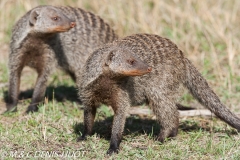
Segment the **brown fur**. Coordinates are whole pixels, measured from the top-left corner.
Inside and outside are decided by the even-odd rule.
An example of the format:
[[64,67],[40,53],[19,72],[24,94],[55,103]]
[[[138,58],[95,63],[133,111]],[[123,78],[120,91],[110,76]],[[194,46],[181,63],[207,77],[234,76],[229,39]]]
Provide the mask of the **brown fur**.
[[[110,145],[108,153],[118,152],[123,130],[127,111],[131,105],[138,105],[144,103],[148,103],[156,116],[161,128],[160,132],[157,139],[162,142],[168,137],[173,137],[177,135],[179,123],[179,114],[177,110],[176,100],[178,99],[183,84],[201,104],[208,108],[221,119],[233,127],[240,131],[240,119],[222,104],[217,96],[208,85],[206,81],[191,63],[183,54],[174,43],[167,39],[156,35],[142,34],[136,34],[113,42],[112,44],[108,44],[104,49],[100,49],[94,52],[89,58],[83,70],[79,76],[77,83],[79,90],[79,94],[84,106],[84,124],[85,128],[83,136],[79,139],[83,139],[92,133],[92,128],[97,107],[102,103],[112,106],[115,113],[113,123]],[[123,59],[126,49],[132,56],[140,58],[143,62],[152,67],[151,73],[136,77],[120,74],[116,74],[117,67],[122,70],[127,63]],[[111,64],[106,66],[107,56],[112,51],[116,52],[114,60]],[[113,68],[115,61],[118,62],[115,68]]]
[[7,111],[16,111],[17,107],[21,72],[24,66],[29,66],[33,68],[37,71],[38,75],[37,81],[34,90],[31,103],[28,108],[27,112],[36,111],[38,110],[37,106],[39,102],[42,102],[44,97],[48,78],[54,70],[56,66],[68,73],[75,81],[76,79],[75,72],[82,68],[89,54],[96,48],[105,43],[110,42],[117,38],[117,36],[107,23],[106,23],[99,17],[89,12],[87,12],[79,8],[46,6],[38,6],[25,14],[15,25],[12,32],[12,36],[10,45],[9,64],[9,83],[8,98]]

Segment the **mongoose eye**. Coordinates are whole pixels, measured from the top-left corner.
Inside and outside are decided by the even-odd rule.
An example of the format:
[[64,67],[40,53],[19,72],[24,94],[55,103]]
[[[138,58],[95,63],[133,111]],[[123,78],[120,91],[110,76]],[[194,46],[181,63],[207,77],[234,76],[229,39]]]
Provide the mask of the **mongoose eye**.
[[56,17],[51,18],[55,21],[57,21],[59,19],[56,15]]
[[136,62],[135,61],[134,59],[130,59],[129,61],[128,59],[128,63],[131,65],[132,65]]

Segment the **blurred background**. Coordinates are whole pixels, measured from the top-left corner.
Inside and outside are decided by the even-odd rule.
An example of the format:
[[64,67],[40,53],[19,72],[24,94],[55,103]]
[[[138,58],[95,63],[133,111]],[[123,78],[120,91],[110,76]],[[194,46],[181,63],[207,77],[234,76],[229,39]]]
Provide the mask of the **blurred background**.
[[[177,44],[179,47],[194,64],[208,81],[210,85],[220,97],[222,101],[230,107],[236,109],[240,108],[239,100],[240,98],[240,57],[239,53],[240,49],[240,0],[218,0],[214,1],[202,0],[170,0],[166,1],[160,0],[140,0],[136,1],[122,0],[50,0],[0,0],[0,75],[0,84],[7,84],[7,72],[8,50],[9,43],[11,36],[11,29],[16,21],[29,10],[38,5],[68,5],[74,7],[79,7],[92,12],[100,16],[113,27],[116,32],[121,37],[136,33],[150,33],[157,34],[163,37],[167,37]],[[192,97],[186,94],[182,98],[186,104],[192,103]],[[33,87],[35,79],[30,85],[25,79],[25,88]]]

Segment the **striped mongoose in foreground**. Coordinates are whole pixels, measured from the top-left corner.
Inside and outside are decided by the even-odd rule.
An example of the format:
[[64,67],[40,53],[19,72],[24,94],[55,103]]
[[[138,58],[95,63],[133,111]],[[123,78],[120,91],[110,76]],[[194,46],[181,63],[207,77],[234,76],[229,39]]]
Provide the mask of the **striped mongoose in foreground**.
[[42,102],[44,97],[47,85],[47,81],[50,75],[56,66],[68,73],[75,81],[76,79],[75,74],[77,70],[81,69],[90,53],[96,48],[105,43],[111,42],[118,37],[114,32],[113,29],[98,16],[79,8],[47,6],[39,6],[27,12],[15,25],[12,32],[12,36],[10,45],[9,66],[9,87],[8,94],[7,111],[16,111],[17,107],[21,73],[24,66],[29,66],[33,68],[37,71],[38,75],[32,98],[31,103],[28,107],[27,112],[37,111],[39,102]]
[[[209,86],[207,82],[187,58],[185,58],[181,50],[172,42],[168,39],[156,35],[144,34],[136,34],[117,40],[103,48],[94,51],[87,61],[82,72],[77,76],[82,77],[77,80],[77,85],[80,91],[79,94],[84,106],[84,133],[78,140],[84,140],[86,136],[91,135],[97,107],[102,103],[107,105],[111,105],[115,113],[113,122],[110,146],[107,153],[110,154],[114,152],[118,152],[119,146],[122,136],[127,112],[130,106],[146,103],[151,107],[161,127],[157,140],[163,142],[168,137],[173,137],[177,135],[179,123],[179,115],[176,104],[183,84],[199,102],[210,110],[223,121],[240,131],[240,119],[221,103],[218,97]],[[126,52],[134,57],[138,57],[145,63],[153,69],[150,73],[139,76],[133,76],[129,74],[124,73],[124,69],[129,65],[124,59]],[[115,71],[118,69],[123,70],[121,74]],[[130,63],[134,65],[134,61]]]

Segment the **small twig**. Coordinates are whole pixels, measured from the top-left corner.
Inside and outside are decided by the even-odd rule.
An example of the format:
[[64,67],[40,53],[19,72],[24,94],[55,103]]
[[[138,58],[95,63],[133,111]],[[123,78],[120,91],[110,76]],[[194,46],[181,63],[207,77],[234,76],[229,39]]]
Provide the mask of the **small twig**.
[[0,83],[0,88],[5,87],[9,86],[8,85],[8,83]]
[[[189,110],[183,111],[179,111],[179,116],[182,117],[188,117],[201,116],[210,117],[215,116],[212,112],[206,109],[198,109],[194,110]],[[132,107],[131,106],[131,110],[129,112],[130,115],[143,115],[148,116],[153,115],[152,110],[151,110],[148,108]],[[240,113],[235,113],[238,115],[240,114]]]

